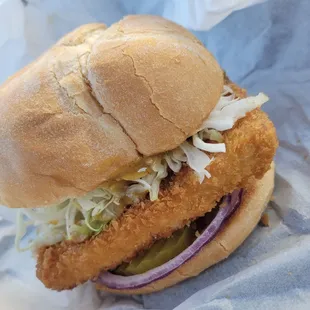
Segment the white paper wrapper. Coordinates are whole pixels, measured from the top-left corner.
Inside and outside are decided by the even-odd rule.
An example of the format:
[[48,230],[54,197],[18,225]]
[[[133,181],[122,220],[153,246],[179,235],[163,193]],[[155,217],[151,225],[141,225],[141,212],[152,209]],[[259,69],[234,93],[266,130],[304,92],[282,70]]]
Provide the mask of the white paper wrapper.
[[167,1],[166,5],[164,9],[163,16],[180,24],[187,28],[194,30],[208,30],[220,22],[228,16],[234,11],[242,9],[258,3],[264,2],[266,0],[187,0],[183,1],[175,0]]
[[128,14],[158,14],[177,22],[186,27],[197,30],[207,30],[217,24],[234,11],[264,1],[264,0],[194,0],[153,0],[149,1],[135,0],[94,0],[90,1],[82,0],[77,0],[73,2],[69,0],[25,0],[29,5],[23,6],[22,0],[0,0],[0,56],[5,62],[0,71],[0,83],[5,81],[7,77],[37,57],[62,36],[76,27],[83,24],[93,22],[103,22],[108,25],[112,24]]
[[17,69],[21,67],[21,61],[24,55],[25,49],[24,24],[24,10],[22,2],[19,0],[0,0],[0,55],[1,63],[0,84],[10,75],[14,73]]
[[276,125],[281,144],[276,157],[276,187],[273,203],[268,207],[272,225],[267,228],[258,227],[242,246],[226,261],[206,271],[198,277],[158,293],[134,298],[112,296],[108,294],[98,294],[90,282],[72,291],[58,293],[46,289],[35,277],[35,262],[28,253],[18,254],[12,246],[14,239],[14,210],[0,208],[0,309],[10,310],[73,309],[175,309],[309,309],[310,291],[309,263],[310,251],[310,193],[309,188],[310,176],[310,114],[309,95],[310,57],[309,53],[310,31],[310,4],[307,0],[296,2],[277,0],[236,12],[226,18],[231,12],[261,1],[175,0],[160,1],[80,0],[73,1],[65,0],[50,1],[30,0],[25,8],[20,0],[0,0],[0,82],[42,53],[65,33],[82,24],[97,21],[112,24],[124,15],[148,13],[162,15],[194,30],[205,30],[212,28],[209,32],[195,32],[215,55],[230,77],[249,89],[250,93],[265,92],[272,98],[264,107]]

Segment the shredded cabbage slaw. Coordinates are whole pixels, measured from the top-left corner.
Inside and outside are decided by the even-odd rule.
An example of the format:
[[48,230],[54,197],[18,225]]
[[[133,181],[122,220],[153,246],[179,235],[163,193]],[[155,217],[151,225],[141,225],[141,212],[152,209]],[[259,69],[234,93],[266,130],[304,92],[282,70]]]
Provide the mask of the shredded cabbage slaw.
[[[205,152],[211,153],[226,152],[224,138],[220,132],[232,128],[237,120],[243,117],[248,113],[268,101],[268,97],[261,92],[257,96],[241,99],[236,97],[232,89],[225,85],[219,101],[198,132],[184,142],[177,148],[162,155],[148,160],[145,167],[140,168],[136,173],[128,174],[115,186],[102,186],[79,198],[70,198],[59,204],[51,206],[31,209],[19,209],[17,216],[15,244],[18,251],[34,250],[43,245],[51,245],[64,240],[71,240],[80,242],[103,231],[113,219],[118,218],[126,206],[136,203],[148,195],[151,201],[157,201],[161,182],[168,174],[168,168],[175,173],[179,173],[184,163],[195,171],[201,184],[205,177],[210,178],[211,174],[206,169],[213,159],[208,156]],[[29,240],[26,247],[21,246],[22,239],[28,234],[30,228],[36,228],[35,240]]]

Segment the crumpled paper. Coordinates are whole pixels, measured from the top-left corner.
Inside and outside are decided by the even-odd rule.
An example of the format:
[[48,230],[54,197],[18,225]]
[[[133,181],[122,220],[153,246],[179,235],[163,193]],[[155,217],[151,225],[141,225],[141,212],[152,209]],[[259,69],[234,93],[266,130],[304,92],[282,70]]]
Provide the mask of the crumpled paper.
[[[0,309],[10,310],[65,309],[179,309],[309,309],[310,291],[310,193],[309,189],[310,179],[310,106],[309,102],[310,72],[310,3],[306,0],[274,0],[235,12],[218,24],[210,16],[226,11],[223,9],[208,11],[207,3],[222,5],[245,4],[249,1],[75,1],[74,5],[68,1],[32,1],[24,8],[19,0],[0,0],[0,56],[1,62],[0,81],[37,56],[62,35],[80,24],[93,21],[103,21],[109,24],[127,14],[140,13],[150,13],[163,15],[179,22],[192,29],[212,29],[208,31],[195,31],[196,35],[206,44],[232,79],[248,89],[251,94],[262,91],[269,95],[270,101],[263,108],[270,116],[277,128],[280,144],[276,157],[276,186],[273,199],[268,208],[271,227],[258,227],[238,250],[227,260],[207,270],[199,276],[158,293],[130,298],[95,292],[93,285],[88,283],[71,291],[59,293],[47,290],[35,277],[35,262],[28,253],[18,254],[12,246],[14,239],[14,210],[0,208]],[[13,11],[15,16],[13,24],[6,16]]]
[[150,0],[146,1],[140,0],[94,0],[90,1],[84,0],[52,0],[0,0],[0,59],[6,60],[0,71],[0,83],[4,82],[9,76],[40,55],[56,41],[65,34],[82,24],[94,22],[102,22],[109,25],[121,19],[124,15],[135,14],[149,14],[160,15],[184,25],[186,27],[193,29],[207,30],[214,26],[234,11],[264,1],[264,0],[181,0]]

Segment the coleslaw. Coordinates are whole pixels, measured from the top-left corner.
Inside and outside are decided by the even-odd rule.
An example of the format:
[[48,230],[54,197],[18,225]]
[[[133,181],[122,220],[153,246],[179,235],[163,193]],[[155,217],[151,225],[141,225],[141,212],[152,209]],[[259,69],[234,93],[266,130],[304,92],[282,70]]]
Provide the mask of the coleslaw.
[[[147,197],[152,201],[158,200],[161,181],[167,177],[170,169],[173,173],[178,173],[184,164],[188,165],[197,174],[200,184],[206,177],[210,179],[211,175],[206,169],[213,159],[206,152],[211,153],[226,152],[226,147],[221,132],[232,128],[237,120],[243,117],[248,113],[268,101],[268,97],[261,92],[257,96],[241,99],[236,97],[232,89],[225,85],[219,101],[208,118],[197,133],[190,137],[177,148],[166,153],[146,160],[146,166],[131,174],[124,175],[122,179],[111,185],[103,185],[82,197],[74,198],[69,198],[59,204],[31,209],[20,209],[17,215],[17,227],[15,245],[18,251],[30,250],[34,251],[43,245],[51,245],[66,240],[71,240],[75,242],[81,242],[105,230],[111,221],[119,217],[127,206],[134,204]],[[25,247],[21,246],[22,240],[28,235],[33,236],[28,232],[32,227],[36,230],[34,239],[28,238],[28,243]]]

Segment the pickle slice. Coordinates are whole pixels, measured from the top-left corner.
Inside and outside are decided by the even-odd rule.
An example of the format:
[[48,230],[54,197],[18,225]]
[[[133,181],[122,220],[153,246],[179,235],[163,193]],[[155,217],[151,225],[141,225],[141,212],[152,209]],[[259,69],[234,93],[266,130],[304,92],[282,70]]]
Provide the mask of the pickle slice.
[[141,261],[145,259],[145,256],[151,252],[157,253],[162,248],[165,243],[165,239],[161,240],[160,240],[153,244],[153,246],[146,252],[144,252],[140,254],[136,257],[129,263],[123,263],[117,267],[114,271],[114,273],[127,276],[136,274],[136,270]]
[[148,267],[151,257],[156,256],[156,255],[162,248],[165,244],[165,240],[164,239],[156,242],[148,251],[137,257],[132,260],[128,265],[125,272],[128,274],[133,275],[142,273],[148,270],[149,270]]
[[157,267],[167,262],[178,255],[189,246],[195,239],[195,231],[190,228],[186,226],[186,227],[182,229],[175,232],[170,238],[166,239],[162,239],[154,243],[154,245],[148,250],[135,258],[129,263],[124,263],[117,267],[114,271],[114,273],[128,276],[133,275],[140,274]]

